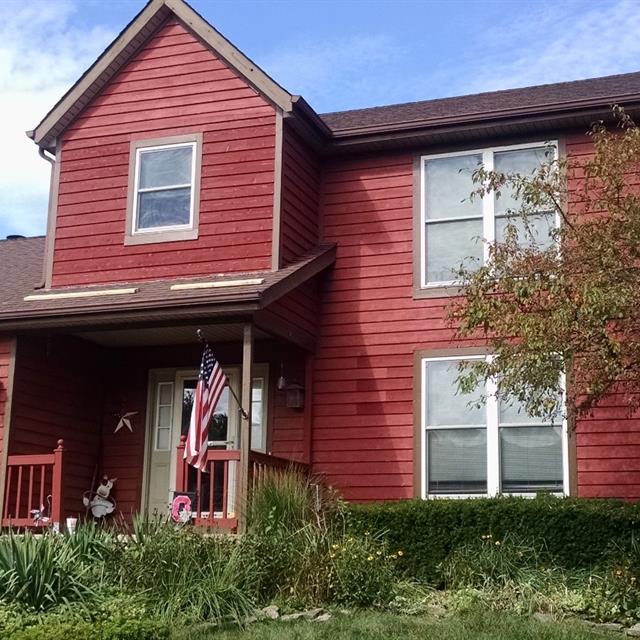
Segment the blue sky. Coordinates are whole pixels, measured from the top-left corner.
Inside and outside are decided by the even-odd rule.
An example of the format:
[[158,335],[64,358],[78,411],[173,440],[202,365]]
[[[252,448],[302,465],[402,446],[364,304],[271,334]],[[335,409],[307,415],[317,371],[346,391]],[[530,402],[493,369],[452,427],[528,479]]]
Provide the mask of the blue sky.
[[[341,0],[193,0],[192,6],[290,92],[302,94],[318,112],[387,104],[640,70],[640,2],[635,0],[570,0],[566,1],[485,0]],[[32,235],[45,232],[49,166],[37,156],[37,148],[25,136],[111,40],[144,5],[138,0],[0,0],[0,134],[5,142],[0,174],[0,238],[11,232]]]

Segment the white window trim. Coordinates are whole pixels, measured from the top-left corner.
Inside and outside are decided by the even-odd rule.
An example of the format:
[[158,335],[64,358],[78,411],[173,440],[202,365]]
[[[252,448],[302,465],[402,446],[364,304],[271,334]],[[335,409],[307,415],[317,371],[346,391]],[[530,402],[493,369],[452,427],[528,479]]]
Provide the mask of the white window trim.
[[[492,171],[494,167],[494,154],[502,152],[529,149],[554,147],[554,159],[558,160],[558,153],[559,145],[557,140],[541,142],[535,142],[503,146],[496,146],[448,153],[424,155],[420,157],[420,288],[426,290],[454,286],[458,283],[454,280],[428,282],[426,276],[427,272],[426,253],[426,197],[425,170],[426,162],[430,160],[465,156],[470,155],[481,155],[483,165],[487,171]],[[484,264],[488,261],[489,245],[495,241],[495,193],[491,191],[482,198],[482,211],[484,246]],[[461,221],[481,218],[473,216],[462,216],[445,219],[449,222]],[[556,228],[561,224],[560,215],[556,213],[555,220]],[[428,222],[435,222],[443,219],[432,219]]]
[[[197,141],[187,142],[136,148],[134,183],[130,234],[133,236],[151,233],[192,230],[194,226],[195,194],[196,187]],[[163,191],[190,187],[189,224],[169,225],[158,227],[138,228],[138,197],[140,193]],[[191,167],[189,184],[169,185],[158,188],[139,188],[139,181],[141,165],[141,156],[145,153],[187,147],[191,149]]]
[[[421,412],[420,416],[421,464],[421,499],[459,499],[495,497],[499,495],[527,497],[534,497],[537,492],[500,492],[501,481],[500,474],[500,448],[497,389],[495,380],[488,380],[486,390],[487,396],[485,408],[487,441],[487,493],[433,494],[428,494],[427,441],[427,421],[426,417],[427,399],[427,365],[431,362],[490,359],[494,356],[468,355],[462,354],[451,356],[429,357],[422,357],[420,366],[421,384]],[[559,496],[569,496],[570,481],[569,472],[569,449],[567,420],[563,418],[561,430],[563,477],[563,487],[562,492],[553,492]],[[563,391],[563,399],[566,399],[565,388],[565,378],[563,374],[561,381],[561,387]],[[453,428],[445,425],[439,425],[437,429]],[[464,425],[459,428],[473,428],[473,425]]]

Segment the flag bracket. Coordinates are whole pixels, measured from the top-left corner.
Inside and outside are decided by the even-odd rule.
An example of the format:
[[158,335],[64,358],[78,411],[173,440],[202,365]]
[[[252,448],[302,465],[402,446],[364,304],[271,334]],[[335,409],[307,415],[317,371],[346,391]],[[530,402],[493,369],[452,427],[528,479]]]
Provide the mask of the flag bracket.
[[[228,388],[231,395],[232,395],[238,406],[238,409],[240,413],[245,420],[249,420],[249,416],[243,407],[241,402],[237,395],[230,384],[227,384]],[[198,339],[202,345],[207,343],[206,339],[205,339],[202,331],[199,327],[196,332]]]

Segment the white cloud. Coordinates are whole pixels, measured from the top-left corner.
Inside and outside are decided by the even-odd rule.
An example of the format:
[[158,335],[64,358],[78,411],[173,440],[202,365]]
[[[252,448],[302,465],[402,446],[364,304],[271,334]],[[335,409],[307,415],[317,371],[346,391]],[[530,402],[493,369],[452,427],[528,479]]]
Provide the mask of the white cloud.
[[[482,65],[469,88],[474,91],[483,91],[558,82],[640,70],[640,3],[633,0],[618,0],[613,2],[588,3],[574,2],[563,4],[534,6],[528,16],[488,31],[483,39],[486,44],[493,52],[482,59]],[[539,36],[532,40],[533,29]]]
[[25,136],[25,131],[33,128],[113,38],[113,34],[100,27],[86,29],[73,21],[80,7],[70,0],[37,3],[9,2],[4,0],[0,35],[0,137],[4,141],[0,174],[0,238],[8,233],[41,234],[45,229],[49,182],[49,165],[37,155],[37,147]]

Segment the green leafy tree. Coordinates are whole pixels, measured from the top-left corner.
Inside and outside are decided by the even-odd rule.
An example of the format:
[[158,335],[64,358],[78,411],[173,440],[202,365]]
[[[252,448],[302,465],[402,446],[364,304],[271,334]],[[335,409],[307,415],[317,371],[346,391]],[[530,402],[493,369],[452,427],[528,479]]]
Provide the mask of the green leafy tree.
[[[557,415],[562,404],[562,381],[566,375],[566,408],[570,418],[590,411],[606,394],[619,393],[632,411],[640,406],[640,175],[640,129],[622,109],[614,108],[615,128],[598,122],[589,133],[593,151],[577,158],[558,159],[551,149],[546,161],[532,175],[506,174],[479,167],[473,177],[476,188],[471,198],[483,197],[492,192],[498,197],[510,196],[515,205],[508,213],[509,220],[504,238],[490,246],[487,264],[463,264],[457,273],[462,295],[451,304],[449,318],[459,338],[474,338],[486,342],[494,356],[490,361],[471,361],[461,364],[460,390],[466,393],[491,376],[499,379],[501,396],[521,401],[531,414],[546,417]],[[539,231],[542,212],[553,212],[561,224],[549,232],[552,242]]]

